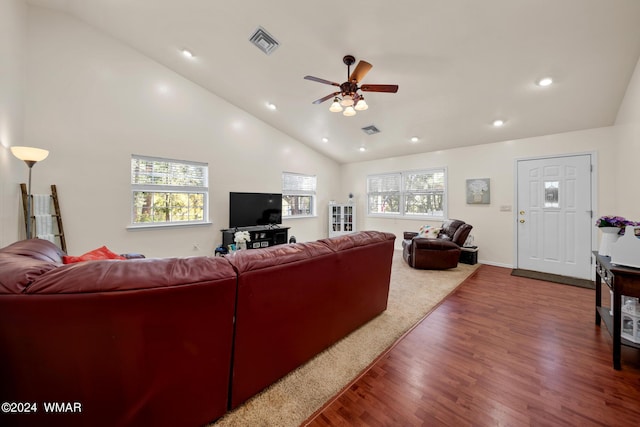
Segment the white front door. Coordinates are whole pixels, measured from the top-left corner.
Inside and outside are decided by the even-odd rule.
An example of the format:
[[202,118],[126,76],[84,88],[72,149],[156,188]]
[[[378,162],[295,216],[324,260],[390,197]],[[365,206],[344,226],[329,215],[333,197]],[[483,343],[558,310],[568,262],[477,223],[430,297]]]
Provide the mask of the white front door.
[[594,227],[592,223],[591,154],[517,161],[517,268],[586,279],[591,279],[591,244]]

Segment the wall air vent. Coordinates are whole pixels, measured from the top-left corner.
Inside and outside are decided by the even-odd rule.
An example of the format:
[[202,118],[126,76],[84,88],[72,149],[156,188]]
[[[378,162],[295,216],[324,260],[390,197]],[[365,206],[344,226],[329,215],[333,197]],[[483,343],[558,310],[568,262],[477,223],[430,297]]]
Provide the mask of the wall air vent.
[[279,47],[279,42],[262,27],[258,27],[252,35],[249,40],[253,44],[257,47],[267,55],[269,55],[275,50]]
[[372,125],[362,128],[362,130],[368,135],[373,135],[379,133],[380,133],[380,131],[376,126]]

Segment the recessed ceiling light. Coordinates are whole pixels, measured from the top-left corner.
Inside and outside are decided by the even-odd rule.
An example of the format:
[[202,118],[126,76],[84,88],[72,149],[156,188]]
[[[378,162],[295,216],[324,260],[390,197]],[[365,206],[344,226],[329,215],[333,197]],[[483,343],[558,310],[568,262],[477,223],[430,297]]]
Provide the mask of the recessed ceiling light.
[[553,83],[553,79],[549,77],[547,77],[540,79],[537,83],[538,85],[543,87],[551,85]]
[[181,52],[184,57],[192,59],[196,56],[190,50],[186,49],[182,49]]
[[165,84],[158,84],[157,87],[157,91],[162,95],[166,95],[170,93],[170,87]]
[[496,119],[498,120],[494,120],[492,124],[495,127],[500,127],[504,125],[505,121],[500,119]]
[[413,143],[417,143],[419,140],[420,139],[416,136],[412,137],[411,137],[410,141]]
[[323,143],[326,143],[330,140],[326,137],[323,137],[322,140]]
[[360,152],[365,152],[366,150],[367,149],[363,146],[362,145],[359,149]]
[[266,105],[268,109],[272,110],[276,110],[277,108],[275,104],[268,102]]

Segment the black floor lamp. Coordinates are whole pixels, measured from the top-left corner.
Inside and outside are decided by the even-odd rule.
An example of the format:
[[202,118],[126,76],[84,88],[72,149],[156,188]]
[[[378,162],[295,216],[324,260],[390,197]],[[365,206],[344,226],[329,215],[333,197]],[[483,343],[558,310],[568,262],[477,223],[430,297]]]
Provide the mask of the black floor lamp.
[[32,205],[31,182],[32,167],[38,162],[47,158],[49,151],[37,148],[20,146],[15,146],[10,148],[13,155],[26,163],[29,169],[28,187],[27,216],[26,220],[27,230],[27,239],[32,239],[32,232],[31,227],[32,223],[31,219]]

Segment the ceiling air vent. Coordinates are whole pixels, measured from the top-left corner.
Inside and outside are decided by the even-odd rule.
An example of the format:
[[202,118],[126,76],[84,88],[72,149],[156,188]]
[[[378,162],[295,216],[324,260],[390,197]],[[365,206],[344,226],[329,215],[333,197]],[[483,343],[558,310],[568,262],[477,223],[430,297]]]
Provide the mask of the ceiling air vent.
[[249,40],[253,44],[266,54],[269,55],[275,50],[279,47],[279,42],[262,27],[258,27]]
[[380,131],[377,127],[373,126],[375,125],[370,125],[361,129],[368,135],[373,135],[381,132]]

